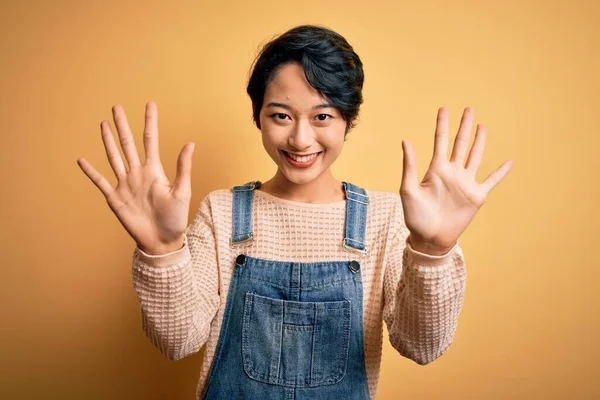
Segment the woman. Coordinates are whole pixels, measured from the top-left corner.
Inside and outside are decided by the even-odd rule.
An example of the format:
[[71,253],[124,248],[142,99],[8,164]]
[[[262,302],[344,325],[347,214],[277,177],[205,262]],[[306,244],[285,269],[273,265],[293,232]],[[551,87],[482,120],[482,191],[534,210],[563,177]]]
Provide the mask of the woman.
[[[464,161],[473,118],[472,109],[466,108],[450,160],[446,159],[448,141],[446,108],[439,108],[432,161],[422,183],[418,183],[413,148],[403,141],[404,167],[399,194],[371,191],[333,177],[331,169],[357,119],[364,76],[360,58],[342,36],[324,27],[305,25],[291,29],[265,45],[254,64],[247,91],[251,99],[255,124],[261,131],[264,148],[277,165],[275,176],[263,183],[258,180],[211,192],[203,199],[192,223],[186,227],[191,195],[191,161],[194,145],[186,145],[179,156],[176,178],[172,187],[159,162],[156,104],[147,103],[144,142],[147,158],[141,165],[122,106],[113,107],[115,123],[130,169],[126,170],[107,123],[100,124],[109,161],[120,183],[115,189],[83,159],[77,162],[105,196],[109,205],[137,244],[133,257],[133,282],[141,305],[143,331],[165,356],[177,361],[206,347],[197,390],[197,399],[375,399],[381,358],[383,320],[387,325],[391,344],[400,354],[424,365],[441,356],[452,343],[463,303],[467,270],[458,239],[490,192],[508,172],[512,162],[507,162],[481,184],[474,182],[486,139],[481,125],[465,166]],[[249,161],[245,155],[223,151],[240,168]]]

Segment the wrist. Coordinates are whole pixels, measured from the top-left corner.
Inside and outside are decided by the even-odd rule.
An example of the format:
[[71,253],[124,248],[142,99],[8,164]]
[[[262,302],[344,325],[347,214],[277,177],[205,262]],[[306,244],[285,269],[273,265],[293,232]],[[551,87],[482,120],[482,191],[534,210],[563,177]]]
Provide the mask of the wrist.
[[416,241],[412,234],[409,234],[407,240],[413,250],[422,253],[429,255],[438,256],[442,256],[448,253],[454,246],[449,247],[445,246],[440,246],[433,243],[417,240]]
[[146,250],[142,248],[145,253],[149,255],[156,256],[167,254],[172,252],[177,251],[183,248],[185,244],[185,235],[183,235],[175,241],[168,243],[159,245],[151,249]]

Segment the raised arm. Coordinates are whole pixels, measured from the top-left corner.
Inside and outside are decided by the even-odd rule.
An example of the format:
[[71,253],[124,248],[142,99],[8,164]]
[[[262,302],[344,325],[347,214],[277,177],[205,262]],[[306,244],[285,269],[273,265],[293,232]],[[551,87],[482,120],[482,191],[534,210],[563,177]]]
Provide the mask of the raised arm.
[[217,262],[215,252],[213,227],[208,197],[204,199],[193,224],[187,226],[191,195],[191,168],[194,143],[189,144],[184,147],[178,159],[176,177],[172,185],[164,172],[159,153],[158,111],[155,102],[151,101],[146,104],[143,140],[146,156],[143,164],[139,156],[127,117],[121,104],[113,106],[112,111],[120,143],[128,165],[123,161],[108,121],[101,121],[101,134],[108,161],[117,179],[116,188],[84,158],[77,159],[77,164],[102,193],[112,211],[136,243],[136,248],[133,258],[133,273],[134,285],[141,303],[143,328],[153,344],[165,355],[172,359],[179,359],[199,350],[207,338],[211,321],[218,308]]
[[433,156],[423,179],[419,182],[415,150],[407,141],[402,141],[403,155],[403,171],[399,203],[397,207],[385,258],[385,296],[384,317],[389,329],[392,345],[402,354],[421,364],[429,363],[445,352],[453,339],[463,302],[466,283],[466,269],[464,257],[458,243],[459,238],[483,204],[489,194],[511,170],[513,161],[506,161],[480,184],[475,179],[483,154],[486,136],[486,128],[478,123],[473,147],[468,148],[475,111],[470,107],[465,107],[450,159],[447,159],[449,137],[448,128],[448,111],[446,107],[439,107],[437,115]]

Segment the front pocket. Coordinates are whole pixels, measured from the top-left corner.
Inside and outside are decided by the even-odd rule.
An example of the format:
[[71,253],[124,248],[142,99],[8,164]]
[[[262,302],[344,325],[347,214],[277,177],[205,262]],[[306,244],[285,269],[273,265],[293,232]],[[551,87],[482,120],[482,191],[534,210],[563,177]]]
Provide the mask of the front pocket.
[[294,387],[312,387],[337,383],[345,376],[347,366],[350,335],[351,305],[350,300],[345,300],[318,302],[303,302],[277,299],[263,296],[247,291],[244,301],[242,336],[242,353],[244,370],[250,378],[266,383]]

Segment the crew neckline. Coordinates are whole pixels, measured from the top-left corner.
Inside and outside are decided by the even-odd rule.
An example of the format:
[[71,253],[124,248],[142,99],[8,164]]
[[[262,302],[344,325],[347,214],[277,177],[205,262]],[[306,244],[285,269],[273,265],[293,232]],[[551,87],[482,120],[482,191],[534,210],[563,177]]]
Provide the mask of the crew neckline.
[[345,206],[347,199],[328,203],[309,203],[296,201],[280,198],[263,191],[259,189],[255,189],[254,192],[258,195],[262,197],[266,198],[276,203],[285,204],[291,206],[297,207],[316,208],[341,208]]

